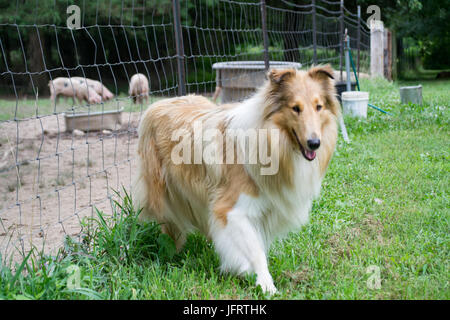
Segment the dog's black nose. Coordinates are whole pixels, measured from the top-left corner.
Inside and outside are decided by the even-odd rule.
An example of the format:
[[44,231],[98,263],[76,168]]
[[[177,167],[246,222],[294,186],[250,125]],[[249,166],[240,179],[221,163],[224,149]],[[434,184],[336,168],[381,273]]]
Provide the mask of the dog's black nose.
[[311,139],[307,140],[307,142],[308,147],[312,150],[315,150],[319,148],[320,146],[320,139]]

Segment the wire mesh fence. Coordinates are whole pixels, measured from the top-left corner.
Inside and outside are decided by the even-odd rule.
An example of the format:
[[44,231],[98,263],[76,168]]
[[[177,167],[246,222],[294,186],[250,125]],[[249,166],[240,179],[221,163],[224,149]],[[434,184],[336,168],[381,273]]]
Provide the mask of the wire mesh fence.
[[[281,1],[185,0],[131,0],[79,1],[40,0],[12,2],[4,7],[0,16],[0,185],[2,197],[0,204],[0,252],[4,258],[13,252],[26,252],[32,247],[48,252],[60,246],[66,236],[76,237],[80,235],[82,218],[95,216],[95,208],[111,213],[115,189],[130,188],[136,159],[137,128],[141,114],[148,104],[165,97],[195,93],[210,97],[218,102],[225,102],[226,95],[218,90],[227,83],[241,82],[244,76],[256,79],[251,85],[242,85],[246,93],[236,95],[241,98],[250,93],[263,79],[267,67],[276,62],[295,63],[295,67],[329,63],[338,71],[343,69],[343,35],[347,29],[352,50],[360,71],[367,72],[369,65],[369,30],[358,14],[346,8],[343,1],[310,0],[302,2]],[[250,66],[235,73],[226,74],[216,65],[230,62]],[[148,85],[138,81],[141,87],[148,87],[148,91],[130,89],[130,82],[136,73],[148,79]],[[69,22],[78,20],[80,25],[71,26]],[[77,6],[73,11],[67,10],[73,3]]]

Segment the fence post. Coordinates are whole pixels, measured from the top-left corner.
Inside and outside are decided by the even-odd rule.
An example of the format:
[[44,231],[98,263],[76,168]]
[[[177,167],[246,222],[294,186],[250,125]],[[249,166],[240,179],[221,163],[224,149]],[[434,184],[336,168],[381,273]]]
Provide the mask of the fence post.
[[346,90],[348,91],[352,91],[351,88],[351,80],[350,61],[350,38],[346,29],[345,45],[345,54],[346,74]]
[[317,65],[317,43],[316,24],[316,11],[315,0],[312,0],[312,18],[313,36],[313,61],[314,65]]
[[360,51],[361,33],[361,22],[360,24],[361,16],[361,8],[358,4],[357,9],[357,17],[358,15],[357,21],[358,19],[357,28],[357,71],[358,77],[359,79],[360,71]]
[[261,0],[261,5],[260,7],[261,11],[262,31],[263,38],[263,42],[264,50],[263,48],[264,56],[264,63],[266,72],[269,70],[270,66],[269,57],[269,53],[268,49],[269,43],[267,28],[267,23],[266,18],[267,20],[266,7],[266,2],[265,0]]
[[384,31],[384,26],[382,21],[378,20],[372,20],[370,27],[370,73],[372,78],[377,76],[384,77],[384,70],[383,66],[384,60],[384,43],[383,39]]
[[177,59],[178,81],[178,94],[181,96],[186,95],[185,73],[184,56],[184,46],[183,42],[181,22],[180,11],[180,4],[179,0],[172,0],[173,8],[174,30],[175,38]]
[[340,68],[340,81],[344,80],[343,79],[343,44],[344,38],[343,40],[344,30],[344,9],[343,11],[344,5],[344,0],[340,0],[340,33],[339,37],[340,45],[340,56],[339,60]]

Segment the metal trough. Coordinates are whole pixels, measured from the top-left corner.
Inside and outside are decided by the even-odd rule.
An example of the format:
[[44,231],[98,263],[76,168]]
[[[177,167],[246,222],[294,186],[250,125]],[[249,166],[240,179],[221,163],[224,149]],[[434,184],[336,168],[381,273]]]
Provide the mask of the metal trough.
[[86,113],[64,114],[66,129],[67,132],[71,132],[76,129],[83,131],[94,131],[111,130],[115,130],[119,129],[122,122],[121,119],[123,108],[115,111],[94,112]]
[[[216,87],[215,99],[219,94],[222,103],[235,102],[243,100],[252,94],[264,83],[266,76],[264,61],[234,61],[232,62],[222,62],[213,64],[213,69],[216,70]],[[274,61],[270,61],[270,68],[283,69],[291,68],[300,69],[301,63]]]

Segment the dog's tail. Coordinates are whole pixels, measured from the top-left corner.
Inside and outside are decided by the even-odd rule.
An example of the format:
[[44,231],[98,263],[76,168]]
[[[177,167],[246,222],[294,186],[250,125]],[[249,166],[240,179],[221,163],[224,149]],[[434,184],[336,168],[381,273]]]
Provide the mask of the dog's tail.
[[150,124],[144,115],[144,117],[139,129],[138,160],[137,173],[133,179],[132,188],[133,201],[136,210],[141,210],[139,218],[142,220],[147,220],[158,219],[162,213],[164,199],[165,185],[161,163],[158,156],[158,152],[155,140],[152,134]]
[[[133,176],[132,187],[131,192],[133,200],[133,206],[135,211],[138,212],[140,211],[139,218],[141,221],[145,221],[149,220],[151,215],[148,209],[147,200],[147,194],[148,194],[143,175],[142,171],[140,168],[142,164],[138,163],[138,171],[134,177]],[[137,161],[140,162],[140,160]]]

